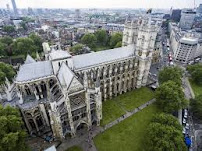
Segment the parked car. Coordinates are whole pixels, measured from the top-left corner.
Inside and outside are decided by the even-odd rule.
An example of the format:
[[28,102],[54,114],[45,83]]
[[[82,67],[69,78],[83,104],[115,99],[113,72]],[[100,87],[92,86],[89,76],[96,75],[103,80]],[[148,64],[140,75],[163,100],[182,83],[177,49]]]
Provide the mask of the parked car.
[[182,124],[186,124],[186,119],[184,117],[182,122],[184,123]]
[[190,124],[186,123],[185,129],[189,130],[189,125]]

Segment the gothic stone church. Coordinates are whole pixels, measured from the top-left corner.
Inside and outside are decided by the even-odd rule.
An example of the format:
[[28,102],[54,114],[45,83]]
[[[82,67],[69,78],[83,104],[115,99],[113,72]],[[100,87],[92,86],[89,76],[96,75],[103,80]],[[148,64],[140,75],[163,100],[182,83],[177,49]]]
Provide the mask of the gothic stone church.
[[159,29],[157,22],[153,22],[150,18],[140,18],[134,21],[126,23],[123,35],[123,47],[80,55],[72,56],[66,51],[59,49],[50,49],[47,43],[43,43],[43,45],[45,56],[45,61],[36,61],[28,55],[24,64],[21,66],[12,86],[7,82],[7,89],[10,89],[9,99],[3,104],[5,105],[9,104],[19,108],[22,114],[25,125],[29,133],[32,134],[41,135],[49,131],[53,132],[54,137],[63,138],[68,135],[75,136],[79,128],[84,125],[89,128],[93,125],[91,124],[99,125],[102,118],[102,102],[109,98],[111,98],[136,88],[139,88],[146,85],[152,57],[152,51],[153,51],[157,33]]

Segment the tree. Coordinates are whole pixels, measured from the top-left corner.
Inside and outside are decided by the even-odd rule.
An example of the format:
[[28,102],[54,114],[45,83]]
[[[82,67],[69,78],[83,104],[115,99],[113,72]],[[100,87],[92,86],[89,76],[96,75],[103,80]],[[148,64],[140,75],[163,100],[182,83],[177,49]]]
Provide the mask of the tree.
[[196,117],[202,120],[202,95],[197,96],[195,99],[190,100],[190,102],[191,110],[194,115],[194,117]]
[[30,54],[33,52],[37,51],[37,49],[35,45],[34,46],[34,41],[30,38],[18,38],[18,40],[17,38],[15,42],[14,40],[13,47],[12,45],[15,54],[23,54],[27,55],[27,53],[31,53]]
[[185,108],[188,104],[188,100],[185,99],[184,94],[184,93],[181,87],[174,82],[172,81],[167,81],[169,82],[164,82],[158,89],[157,87],[156,94],[156,98],[158,106],[165,112],[171,113],[178,110],[182,108]]
[[122,36],[124,36],[120,33],[116,33],[112,35],[110,39],[110,46],[111,48],[115,48],[115,47],[117,44],[118,43],[122,41]]
[[177,130],[182,131],[182,127],[179,123],[179,122],[174,116],[169,114],[161,113],[162,114],[157,114],[154,116],[153,117],[151,121],[151,122],[155,123],[159,123],[163,125],[166,125],[175,127]]
[[6,76],[8,79],[9,80],[11,81],[15,74],[16,74],[12,66],[8,64],[6,64],[2,62],[0,62],[0,84],[3,84],[5,81]]
[[4,43],[0,42],[0,56],[5,56],[6,52],[6,45]]
[[95,48],[96,46],[97,39],[96,38],[94,34],[85,34],[82,38],[81,40],[83,44],[87,44],[86,45],[91,48]]
[[15,31],[15,27],[10,25],[9,26],[5,26],[3,27],[3,31],[7,32],[9,34],[13,33]]
[[25,142],[26,134],[24,130],[22,129],[23,123],[18,110],[9,106],[6,106],[4,109],[0,104],[0,130],[1,128],[0,135],[0,150],[3,151],[14,151],[12,150],[19,151],[27,151],[28,149],[28,148]]
[[42,41],[41,37],[35,34],[36,33],[31,33],[29,36],[30,39],[32,39],[36,48],[35,49],[40,52],[43,50],[42,45]]
[[118,42],[115,46],[115,48],[121,47],[122,45],[122,41]]
[[201,64],[197,64],[195,65],[191,65],[187,67],[188,72],[190,73],[193,80],[196,84],[201,85],[202,85],[202,65]]
[[11,43],[12,44],[13,43],[13,39],[9,36],[6,36],[0,39],[0,43],[3,43],[4,47],[4,51],[3,55],[10,55],[8,56],[12,55]]
[[108,36],[106,31],[104,30],[98,30],[95,34],[95,35],[97,39],[98,44],[102,45],[106,45],[108,40]]
[[182,82],[181,80],[182,76],[182,70],[178,67],[164,67],[163,70],[162,69],[159,73],[159,77],[158,77],[160,85],[161,83],[162,85],[165,81],[166,82],[170,80],[173,81],[180,86],[181,86]]
[[154,115],[153,118],[146,131],[147,135],[146,140],[146,145],[145,145],[147,149],[145,150],[152,151],[186,151],[187,149],[185,145],[184,140],[182,133],[182,127],[178,121],[174,116],[167,114],[162,113],[159,115]]
[[72,47],[71,47],[70,51],[71,51],[76,54],[80,52],[78,51],[81,51],[82,50],[84,46],[81,44],[77,44],[75,45]]
[[13,40],[10,36],[6,36],[1,38],[0,37],[0,42],[1,42],[7,45],[8,46],[12,44]]

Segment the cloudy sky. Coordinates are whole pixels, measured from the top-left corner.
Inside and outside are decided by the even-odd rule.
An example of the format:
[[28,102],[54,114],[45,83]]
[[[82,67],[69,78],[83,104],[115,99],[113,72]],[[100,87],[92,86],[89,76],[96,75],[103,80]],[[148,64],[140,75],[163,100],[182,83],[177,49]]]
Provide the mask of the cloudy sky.
[[[25,8],[29,7],[36,8],[172,8],[170,7],[177,8],[193,8],[194,6],[194,0],[15,0],[18,8]],[[12,6],[10,0],[0,0],[0,8],[5,8],[7,3],[11,5],[9,6]],[[197,7],[201,2],[202,4],[202,0],[195,0],[195,3]]]

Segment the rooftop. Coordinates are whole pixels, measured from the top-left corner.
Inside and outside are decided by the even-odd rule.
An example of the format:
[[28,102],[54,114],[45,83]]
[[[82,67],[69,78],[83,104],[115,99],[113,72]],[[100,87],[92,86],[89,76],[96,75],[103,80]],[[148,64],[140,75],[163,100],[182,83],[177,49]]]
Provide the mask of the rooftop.
[[52,66],[50,61],[39,61],[41,62],[37,62],[26,64],[25,64],[21,66],[16,78],[16,82],[25,82],[33,80],[40,78],[46,77],[52,75],[53,73],[53,71]]
[[59,50],[53,50],[50,54],[50,58],[51,60],[55,60],[65,58],[71,57],[71,56],[67,51]]
[[107,50],[85,54],[74,56],[73,57],[73,62],[75,69],[79,69],[88,67],[104,63],[109,62],[126,58],[134,55],[135,48],[134,45],[128,45],[130,46],[123,47]]

